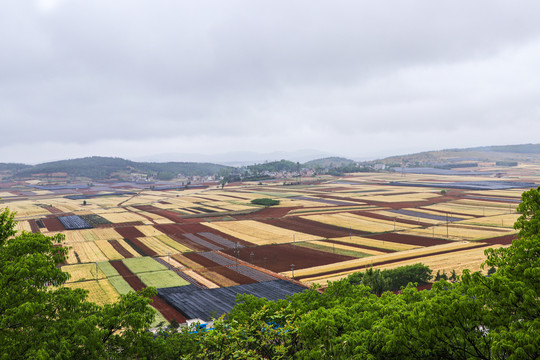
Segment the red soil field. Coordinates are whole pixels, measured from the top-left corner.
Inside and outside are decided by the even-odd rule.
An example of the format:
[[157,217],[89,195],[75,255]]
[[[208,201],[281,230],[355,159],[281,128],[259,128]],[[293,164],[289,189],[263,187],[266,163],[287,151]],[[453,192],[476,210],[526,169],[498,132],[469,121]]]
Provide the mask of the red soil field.
[[133,239],[134,238],[141,237],[145,237],[145,235],[137,229],[135,227],[129,226],[125,226],[123,227],[115,227],[115,231],[117,232],[125,238]]
[[517,234],[512,234],[508,235],[486,239],[479,240],[482,242],[487,243],[492,245],[497,244],[507,245],[511,244],[513,240],[517,239]]
[[29,223],[32,233],[39,233],[40,231],[39,227],[36,220],[34,219],[30,220],[29,219]]
[[52,214],[61,214],[65,212],[55,207],[51,206],[40,206],[50,212]]
[[[357,266],[358,267],[353,267],[346,269],[342,269],[334,271],[330,271],[318,273],[315,275],[320,276],[331,275],[335,273],[339,273],[345,271],[358,270],[358,271],[374,266],[384,265],[407,260],[416,259],[420,262],[423,257],[438,255],[449,253],[454,253],[465,250],[468,250],[485,247],[485,244],[478,244],[478,245],[464,249],[452,250],[446,250],[424,255],[416,256],[412,256],[393,260],[383,261],[378,261],[380,262],[375,261],[367,265]],[[314,275],[305,276],[295,277],[297,281],[299,280],[313,276]]]
[[58,219],[54,217],[50,217],[52,218],[43,218],[42,221],[48,231],[65,231],[66,229]]
[[[163,315],[169,322],[174,319],[180,323],[184,323],[188,320],[184,315],[179,312],[174,308],[168,304],[162,299],[158,295],[152,297],[152,301],[151,305]],[[110,261],[110,263],[120,274],[133,289],[138,291],[146,287],[138,277],[133,273],[125,265],[122,261]]]
[[383,233],[381,234],[364,236],[367,238],[405,244],[411,245],[422,246],[430,246],[449,243],[447,241],[442,239],[436,238],[431,238],[419,236],[393,233]]
[[[289,244],[281,244],[279,245],[269,245],[246,248],[239,248],[239,259],[263,268],[276,272],[290,271],[291,267],[291,263],[295,265],[294,269],[302,269],[320,265],[324,265],[354,259],[353,257],[330,253],[322,251]],[[229,249],[221,251],[231,256],[235,256],[234,249]],[[249,256],[253,252],[253,257]]]
[[121,255],[125,258],[132,258],[133,256],[130,252],[125,249],[117,240],[110,240],[108,241],[115,250]]
[[305,233],[326,238],[344,237],[349,235],[362,236],[366,235],[367,233],[352,229],[352,230],[332,225],[322,223],[299,217],[291,217],[259,220],[261,222],[272,225],[291,230]]

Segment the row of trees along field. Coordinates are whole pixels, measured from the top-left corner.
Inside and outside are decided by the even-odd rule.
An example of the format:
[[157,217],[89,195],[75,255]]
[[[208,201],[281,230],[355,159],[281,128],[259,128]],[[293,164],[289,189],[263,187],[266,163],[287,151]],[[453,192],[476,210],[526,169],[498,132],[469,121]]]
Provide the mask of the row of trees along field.
[[152,324],[153,312],[147,305],[156,290],[148,288],[142,292],[124,295],[117,303],[101,307],[87,301],[85,292],[62,287],[68,276],[57,267],[65,259],[66,249],[55,246],[61,235],[50,238],[39,234],[23,233],[15,237],[13,215],[7,209],[0,216],[0,359],[96,359],[100,358],[115,359],[366,359],[537,359],[540,355],[540,188],[524,192],[518,211],[522,214],[515,225],[520,234],[510,247],[486,250],[486,266],[498,269],[490,276],[464,271],[456,282],[437,281],[431,291],[419,291],[412,285],[403,288],[400,294],[385,292],[378,296],[365,284],[371,275],[355,276],[332,283],[323,293],[310,289],[284,300],[272,302],[246,295],[239,297],[237,305],[228,316],[215,322],[213,331],[197,331],[192,327],[178,331],[172,327],[164,328],[156,335],[144,330]]

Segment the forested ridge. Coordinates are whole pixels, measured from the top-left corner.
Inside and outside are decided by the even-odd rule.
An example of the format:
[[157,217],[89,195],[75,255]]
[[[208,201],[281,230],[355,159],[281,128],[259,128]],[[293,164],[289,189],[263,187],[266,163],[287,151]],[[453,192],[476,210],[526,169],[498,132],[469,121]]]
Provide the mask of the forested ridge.
[[36,174],[66,173],[70,176],[79,177],[85,177],[95,180],[100,180],[107,179],[115,173],[122,172],[135,172],[144,173],[157,176],[161,174],[166,174],[174,177],[179,174],[186,176],[203,176],[216,175],[221,171],[230,168],[222,165],[207,163],[183,162],[166,162],[162,163],[150,162],[136,162],[120,158],[94,156],[77,159],[49,162],[32,166],[19,167],[14,174],[15,177],[27,177]]
[[323,293],[313,288],[286,299],[273,302],[245,295],[239,298],[237,306],[226,316],[216,321],[213,330],[202,331],[193,326],[177,331],[174,327],[162,328],[156,335],[144,330],[152,324],[152,310],[146,305],[156,290],[148,288],[141,294],[131,293],[122,297],[118,303],[102,307],[88,302],[84,291],[61,287],[68,277],[56,266],[65,260],[67,250],[53,245],[62,240],[61,234],[51,238],[41,234],[23,233],[15,236],[13,214],[6,210],[0,216],[0,359],[86,358],[137,359],[537,359],[540,355],[540,188],[524,192],[518,210],[521,215],[514,227],[519,230],[519,237],[508,248],[488,249],[485,266],[497,270],[489,276],[465,271],[453,282],[442,280],[435,283],[431,291],[418,291],[411,283],[399,293],[374,291],[374,284],[384,277],[381,272],[354,276],[330,284]]

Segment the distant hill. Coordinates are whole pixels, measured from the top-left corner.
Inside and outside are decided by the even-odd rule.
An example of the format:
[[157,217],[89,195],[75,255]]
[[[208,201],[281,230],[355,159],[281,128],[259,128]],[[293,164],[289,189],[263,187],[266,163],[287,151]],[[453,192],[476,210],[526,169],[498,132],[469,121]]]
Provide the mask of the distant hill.
[[443,166],[448,167],[449,164],[480,162],[510,162],[533,163],[540,163],[540,144],[522,144],[518,145],[511,145],[491,146],[456,149],[448,149],[436,151],[430,151],[405,155],[393,156],[371,162],[373,163],[380,162],[390,165],[398,165],[405,164],[409,166]]
[[32,166],[30,165],[29,165],[18,163],[0,163],[0,171],[16,171],[30,167]]
[[340,157],[328,157],[309,161],[301,165],[306,168],[314,168],[318,167],[322,168],[335,167],[340,167],[344,165],[350,165],[355,163],[355,161],[346,158]]
[[108,179],[116,174],[127,173],[141,173],[155,176],[159,179],[167,180],[179,174],[187,176],[203,176],[216,175],[222,170],[228,169],[229,167],[221,165],[206,163],[172,162],[164,163],[140,162],[136,162],[119,158],[94,156],[83,158],[50,162],[27,167],[14,171],[14,176],[19,178],[32,176],[32,174],[40,174],[65,173],[69,176],[76,177],[85,177],[94,180],[99,180]]

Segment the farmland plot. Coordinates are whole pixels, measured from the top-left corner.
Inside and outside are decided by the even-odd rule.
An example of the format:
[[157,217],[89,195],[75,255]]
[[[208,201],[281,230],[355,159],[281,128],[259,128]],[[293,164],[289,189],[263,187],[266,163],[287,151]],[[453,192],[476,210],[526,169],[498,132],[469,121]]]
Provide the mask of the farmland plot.
[[[355,230],[373,233],[394,231],[394,225],[391,221],[384,222],[348,213],[338,213],[336,214],[314,215],[302,216],[302,218],[345,228],[351,228]],[[414,227],[413,225],[402,223],[395,223],[395,230],[402,230]]]
[[238,221],[223,221],[203,223],[207,226],[240,239],[257,245],[261,245],[283,243],[292,243],[293,241],[304,241],[320,239],[320,237],[293,231],[266,224],[252,220],[242,220]]
[[450,224],[446,225],[433,226],[428,228],[421,228],[411,229],[401,232],[401,234],[414,235],[418,235],[427,237],[432,236],[439,238],[447,238],[451,240],[479,240],[487,238],[506,235],[517,232],[509,229],[490,227],[483,227],[468,225],[462,225]]
[[97,281],[93,280],[77,282],[73,282],[65,284],[64,286],[74,289],[75,288],[83,289],[88,291],[88,300],[95,303],[100,305],[111,304],[117,301],[119,297],[119,295],[115,288],[108,279],[101,279]]

